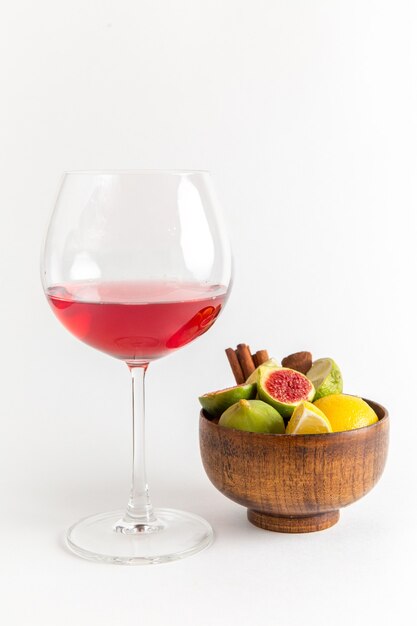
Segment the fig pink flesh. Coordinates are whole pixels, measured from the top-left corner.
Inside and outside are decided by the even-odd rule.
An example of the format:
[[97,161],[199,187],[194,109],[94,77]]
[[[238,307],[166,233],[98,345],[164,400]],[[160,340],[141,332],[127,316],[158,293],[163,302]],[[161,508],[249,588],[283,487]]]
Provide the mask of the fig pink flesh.
[[266,391],[274,398],[279,401],[286,403],[293,403],[307,398],[311,390],[311,384],[307,379],[296,371],[284,370],[280,370],[270,373],[265,383]]

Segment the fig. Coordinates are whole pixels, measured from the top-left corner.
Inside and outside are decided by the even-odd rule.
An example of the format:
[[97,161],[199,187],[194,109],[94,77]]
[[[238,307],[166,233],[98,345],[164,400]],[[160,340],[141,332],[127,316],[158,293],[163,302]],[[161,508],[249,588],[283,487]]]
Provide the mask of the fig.
[[291,417],[293,410],[304,400],[311,402],[315,394],[315,388],[311,381],[301,373],[289,368],[264,368],[260,367],[257,385],[258,395],[260,399],[277,409],[284,418]]
[[257,388],[255,383],[251,384],[245,384],[205,394],[199,397],[199,401],[204,410],[212,417],[218,417],[229,407],[242,399],[247,400],[254,398],[257,392]]
[[244,431],[260,433],[274,433],[283,434],[285,431],[284,421],[279,412],[270,405],[260,400],[246,400],[242,399],[228,408],[222,415],[219,421],[219,425],[226,427]]
[[256,368],[248,378],[245,383],[257,383],[258,379],[258,375],[260,370],[260,368],[267,367],[277,368],[280,367],[278,362],[275,358],[270,358],[261,365]]

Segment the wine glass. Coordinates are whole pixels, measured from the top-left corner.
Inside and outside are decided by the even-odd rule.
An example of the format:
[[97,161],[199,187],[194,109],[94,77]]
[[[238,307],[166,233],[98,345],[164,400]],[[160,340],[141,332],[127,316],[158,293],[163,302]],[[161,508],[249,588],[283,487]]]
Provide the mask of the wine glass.
[[56,317],[75,336],[87,344],[126,363],[131,373],[133,425],[133,466],[130,496],[126,509],[90,516],[73,525],[67,532],[67,543],[74,552],[87,559],[132,564],[156,563],[173,560],[193,554],[211,543],[213,530],[206,521],[193,514],[166,508],[154,509],[150,500],[146,476],[144,448],[144,385],[146,369],[151,362],[171,353],[205,333],[216,320],[227,299],[231,285],[231,252],[209,174],[203,171],[134,170],[130,171],[86,171],[65,173],[47,234],[42,261],[42,280],[45,294]]

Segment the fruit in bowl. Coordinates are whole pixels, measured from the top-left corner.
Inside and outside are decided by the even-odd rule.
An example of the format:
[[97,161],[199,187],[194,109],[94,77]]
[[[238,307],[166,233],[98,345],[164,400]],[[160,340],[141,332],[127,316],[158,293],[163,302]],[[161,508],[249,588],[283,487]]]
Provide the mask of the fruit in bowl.
[[[377,414],[363,399],[343,393],[343,381],[340,369],[332,358],[321,358],[313,362],[311,353],[305,351],[292,354],[282,359],[281,365],[264,350],[256,354],[263,354],[255,360],[246,344],[239,344],[235,356],[240,366],[242,377],[244,371],[252,370],[246,381],[234,387],[209,393],[199,397],[200,403],[205,411],[213,418],[220,418],[219,424],[226,427],[256,432],[271,432],[266,420],[264,431],[261,423],[252,412],[267,412],[269,407],[273,407],[284,421],[287,434],[311,434],[328,433],[353,429],[371,425],[378,420]],[[222,419],[223,413],[228,410],[227,416],[241,413],[246,419]],[[257,404],[239,404],[240,400],[250,400],[257,397]],[[232,366],[237,382],[240,382],[240,373]]]
[[261,366],[258,373],[257,386],[259,398],[265,402],[273,406],[280,412],[283,417],[290,417],[300,402],[313,400],[315,393],[315,388],[309,379],[298,371],[289,368],[279,367],[273,368],[271,367],[265,368]]
[[257,400],[241,400],[227,408],[220,417],[219,424],[227,428],[233,428],[252,432],[269,433],[285,433],[285,425],[282,417],[275,408],[264,402]]
[[[246,355],[238,360],[240,370],[233,369],[239,387],[252,377],[250,385],[255,379],[259,400],[244,400],[244,412],[232,402],[220,416],[213,416],[205,409],[200,414],[200,447],[203,464],[209,478],[216,488],[229,498],[248,508],[248,519],[258,527],[281,532],[310,532],[330,527],[338,521],[340,508],[348,505],[365,495],[377,482],[383,471],[388,450],[389,420],[387,410],[376,402],[343,393],[342,379],[339,368],[335,376],[335,361],[314,368],[314,363],[308,363],[308,353],[302,353],[302,364],[295,364],[307,373],[298,372],[303,378],[292,375],[276,376],[279,384],[265,384],[273,372],[296,371],[291,356],[286,358],[284,369],[277,362],[266,364],[254,359],[249,364]],[[254,429],[255,414],[271,408],[278,412],[286,429],[274,432],[258,421]],[[232,420],[227,416],[245,412],[245,419]],[[315,377],[317,389],[309,378],[311,370],[321,375]],[[285,382],[293,395],[289,403]],[[283,410],[277,409],[276,402],[285,405]],[[314,393],[304,381],[304,377],[312,385]],[[315,400],[318,388],[321,395]]]

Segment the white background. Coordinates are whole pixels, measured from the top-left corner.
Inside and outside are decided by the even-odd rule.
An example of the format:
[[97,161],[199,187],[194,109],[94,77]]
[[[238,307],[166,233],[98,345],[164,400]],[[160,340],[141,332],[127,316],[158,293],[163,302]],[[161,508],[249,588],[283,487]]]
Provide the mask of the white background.
[[[409,568],[416,558],[415,453],[416,424],[415,285],[417,98],[417,9],[414,1],[352,0],[170,0],[36,0],[2,2],[0,25],[0,160],[1,365],[0,462],[0,616],[3,624],[56,625],[174,624],[206,626],[237,624],[392,624],[412,606],[415,588]],[[63,529],[83,515],[122,506],[128,495],[130,440],[128,374],[123,365],[75,341],[54,319],[41,292],[38,263],[42,237],[64,169],[143,168],[211,169],[233,241],[236,272],[233,294],[218,324],[203,338],[150,368],[148,379],[148,439],[149,477],[155,504],[188,509],[207,517],[215,529],[216,541],[210,549],[184,561],[144,568],[99,565],[78,559],[63,548]],[[266,347],[278,357],[300,349],[311,349],[315,356],[333,356],[343,368],[346,390],[375,399],[388,406],[393,419],[390,457],[383,478],[371,494],[342,512],[340,524],[322,533],[294,536],[269,533],[248,525],[244,510],[217,493],[204,474],[198,453],[198,394],[233,383],[223,349],[240,341],[248,341],[254,350]]]

